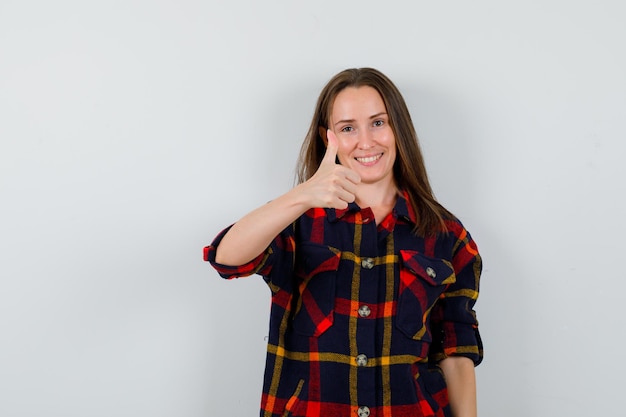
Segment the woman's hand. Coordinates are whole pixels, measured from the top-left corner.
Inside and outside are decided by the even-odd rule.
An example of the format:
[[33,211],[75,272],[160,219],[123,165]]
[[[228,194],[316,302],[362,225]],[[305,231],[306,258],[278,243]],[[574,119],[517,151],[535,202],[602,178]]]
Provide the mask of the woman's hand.
[[334,133],[330,129],[327,132],[327,148],[323,159],[320,164],[319,168],[311,178],[294,189],[303,196],[311,208],[316,207],[341,209],[345,209],[350,203],[355,201],[356,189],[361,180],[359,175],[355,171],[336,163],[336,159],[338,147],[338,141]]

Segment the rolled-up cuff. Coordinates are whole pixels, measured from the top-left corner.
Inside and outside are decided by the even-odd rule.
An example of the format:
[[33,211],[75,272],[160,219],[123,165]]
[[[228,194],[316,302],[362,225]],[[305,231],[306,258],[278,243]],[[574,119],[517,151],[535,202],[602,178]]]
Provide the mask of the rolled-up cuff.
[[221,277],[228,279],[252,275],[258,271],[266,254],[262,253],[257,257],[251,261],[242,265],[234,266],[220,264],[215,261],[217,248],[223,238],[233,225],[231,225],[218,234],[217,236],[210,245],[205,247],[203,251],[203,255],[204,261],[210,262],[210,264],[214,267]]
[[[479,331],[477,327],[466,325],[456,325],[454,329],[454,337],[448,337],[444,336],[442,346],[431,357],[436,361],[440,361],[451,356],[461,356],[469,358],[473,361],[475,366],[479,365],[483,359],[483,346]],[[449,335],[448,330],[443,333]],[[444,323],[444,328],[447,326]]]

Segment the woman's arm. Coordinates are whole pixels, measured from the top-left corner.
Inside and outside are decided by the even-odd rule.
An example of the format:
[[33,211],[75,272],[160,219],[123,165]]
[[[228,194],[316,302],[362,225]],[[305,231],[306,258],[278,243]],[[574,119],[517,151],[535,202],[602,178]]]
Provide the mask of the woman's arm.
[[356,172],[335,163],[338,144],[335,136],[331,131],[327,134],[328,144],[325,155],[316,173],[307,181],[297,186],[285,194],[251,212],[238,221],[228,232],[224,237],[217,248],[215,262],[224,265],[241,265],[253,259],[265,250],[276,236],[284,229],[310,208],[317,207],[345,209],[350,202],[355,200],[356,185],[360,182],[360,178]]
[[449,401],[453,417],[477,417],[476,382],[474,364],[472,360],[468,358],[460,356],[452,356],[442,360],[439,364],[444,374],[448,390]]
[[250,212],[233,225],[216,248],[215,262],[224,265],[242,265],[252,260],[265,250],[278,234],[309,208],[308,204],[294,189],[274,200]]

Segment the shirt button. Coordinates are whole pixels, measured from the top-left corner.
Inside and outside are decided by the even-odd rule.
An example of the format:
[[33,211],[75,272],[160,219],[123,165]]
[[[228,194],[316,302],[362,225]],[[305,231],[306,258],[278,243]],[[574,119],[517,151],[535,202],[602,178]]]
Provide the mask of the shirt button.
[[361,264],[364,269],[372,269],[374,266],[374,259],[370,258],[363,258]]
[[356,358],[357,367],[358,366],[366,366],[368,362],[368,360],[367,356],[363,354],[359,354]]
[[436,278],[436,274],[435,270],[431,267],[427,267],[426,270],[427,275],[432,278]]
[[366,305],[362,305],[358,310],[358,314],[362,317],[364,318],[367,317],[371,314],[371,309]]
[[370,409],[366,406],[360,406],[357,411],[358,416],[361,417],[369,417],[370,415]]

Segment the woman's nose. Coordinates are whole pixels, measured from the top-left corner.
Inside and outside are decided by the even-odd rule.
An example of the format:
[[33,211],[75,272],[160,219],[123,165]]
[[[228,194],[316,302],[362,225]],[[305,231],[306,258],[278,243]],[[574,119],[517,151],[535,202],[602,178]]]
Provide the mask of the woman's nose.
[[358,148],[361,149],[368,149],[373,147],[375,142],[374,138],[373,133],[368,130],[361,130],[361,132],[359,132],[358,141]]

